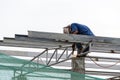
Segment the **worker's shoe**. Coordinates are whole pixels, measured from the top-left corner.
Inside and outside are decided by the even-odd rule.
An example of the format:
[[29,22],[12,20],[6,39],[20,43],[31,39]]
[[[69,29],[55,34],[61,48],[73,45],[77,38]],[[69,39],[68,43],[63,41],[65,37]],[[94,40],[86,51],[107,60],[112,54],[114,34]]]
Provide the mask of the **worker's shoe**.
[[84,53],[80,54],[70,56],[73,58],[80,57],[86,57],[86,54],[82,54]]
[[77,57],[86,57],[88,53],[89,52],[85,52],[83,53],[77,54]]
[[79,54],[75,57],[86,57],[86,55],[81,55]]

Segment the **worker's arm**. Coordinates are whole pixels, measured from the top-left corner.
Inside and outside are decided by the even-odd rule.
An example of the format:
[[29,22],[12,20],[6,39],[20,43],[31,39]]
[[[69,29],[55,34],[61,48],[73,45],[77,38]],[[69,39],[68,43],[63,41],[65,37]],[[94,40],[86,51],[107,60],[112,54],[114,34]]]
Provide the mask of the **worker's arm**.
[[78,34],[78,33],[77,29],[76,31],[72,32],[72,34]]

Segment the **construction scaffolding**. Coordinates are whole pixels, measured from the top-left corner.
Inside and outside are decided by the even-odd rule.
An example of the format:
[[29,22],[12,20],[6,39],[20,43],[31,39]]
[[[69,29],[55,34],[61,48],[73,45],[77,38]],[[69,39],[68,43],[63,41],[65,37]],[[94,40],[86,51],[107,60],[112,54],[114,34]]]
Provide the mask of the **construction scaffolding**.
[[[98,75],[107,76],[112,76],[107,80],[119,80],[120,78],[119,76],[120,72],[120,67],[119,69],[120,63],[120,38],[103,37],[97,36],[87,36],[83,35],[65,34],[58,33],[42,32],[32,31],[28,31],[28,35],[15,34],[15,38],[12,38],[4,37],[4,39],[0,41],[0,46],[20,47],[29,48],[34,48],[41,49],[41,52],[37,53],[33,52],[17,51],[4,50],[0,50],[0,52],[8,54],[8,55],[17,56],[34,57],[28,62],[36,62],[40,64],[44,64],[44,65],[53,67],[54,66],[59,66],[70,67],[66,70],[82,73],[80,74]],[[85,48],[86,44],[89,44],[90,48],[90,50],[87,56],[85,57],[74,58],[71,56],[73,53],[72,48],[71,48],[73,43],[82,43]],[[27,63],[23,65],[21,66],[23,67],[29,64],[30,63]],[[109,71],[101,70],[104,69],[108,69],[109,67]],[[91,54],[93,51],[96,55],[91,55]],[[114,57],[114,55],[116,56],[118,57]],[[103,62],[107,62],[106,64]],[[102,55],[97,55],[99,54],[101,54]]]

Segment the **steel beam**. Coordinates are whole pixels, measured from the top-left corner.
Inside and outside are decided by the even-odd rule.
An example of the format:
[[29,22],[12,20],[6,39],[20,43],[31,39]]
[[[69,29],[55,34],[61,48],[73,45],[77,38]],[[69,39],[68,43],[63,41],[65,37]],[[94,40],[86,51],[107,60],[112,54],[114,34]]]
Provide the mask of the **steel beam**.
[[29,37],[40,38],[54,39],[55,40],[61,41],[76,42],[84,42],[82,43],[87,42],[88,42],[92,40],[94,42],[98,43],[102,43],[115,44],[120,45],[120,38],[116,38],[106,37],[92,36],[80,35],[68,34],[56,33],[42,32],[32,31],[28,31],[28,35]]
[[[105,70],[107,67],[108,66],[113,65],[115,66],[108,67],[110,68],[108,69],[115,70],[119,70],[120,63],[116,64],[116,65],[114,65],[115,63],[120,62],[120,58],[105,57],[101,57],[95,56],[97,57],[93,56],[88,56],[90,57],[86,57],[85,62],[85,68],[91,68],[100,69],[104,69],[102,68],[105,67],[106,67]],[[29,57],[32,59],[33,57],[41,53],[42,52],[34,52],[22,51],[18,51],[4,50],[0,50],[1,53],[3,53],[13,56]],[[56,57],[55,55],[56,55],[55,53],[53,57],[53,54],[51,53],[49,53],[48,57],[47,55],[49,63],[51,64],[56,63]],[[54,65],[56,66],[63,67],[61,66],[67,67],[71,67],[71,61],[69,61],[71,60],[67,61]],[[46,54],[42,54],[40,57],[42,61],[42,62],[39,61],[39,63],[43,64],[41,63],[46,63]],[[63,55],[62,56],[60,59],[61,59],[61,60],[66,59],[66,53],[65,53],[62,55],[62,54],[57,54],[57,55],[57,57],[61,57],[59,56]],[[94,61],[94,58],[98,58],[99,60],[100,61],[95,61],[95,62],[103,67],[97,66],[99,65],[97,65],[92,61],[88,58],[92,58]],[[36,62],[37,62],[37,60],[33,61]],[[57,58],[57,59],[58,60],[59,59],[59,58]],[[57,62],[60,62],[58,61],[57,61]],[[112,61],[113,60],[115,61]]]

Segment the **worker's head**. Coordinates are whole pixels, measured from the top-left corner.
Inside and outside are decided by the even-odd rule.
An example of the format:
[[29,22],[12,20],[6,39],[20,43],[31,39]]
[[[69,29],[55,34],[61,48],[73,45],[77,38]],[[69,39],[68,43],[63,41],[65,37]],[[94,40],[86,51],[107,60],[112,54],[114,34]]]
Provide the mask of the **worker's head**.
[[66,34],[70,34],[71,32],[71,25],[69,25],[63,28],[63,33]]

